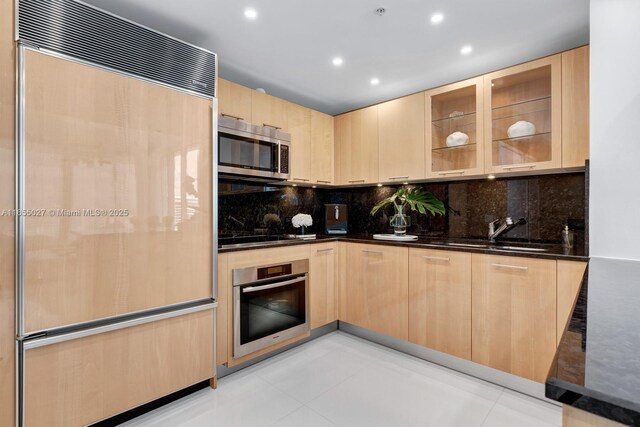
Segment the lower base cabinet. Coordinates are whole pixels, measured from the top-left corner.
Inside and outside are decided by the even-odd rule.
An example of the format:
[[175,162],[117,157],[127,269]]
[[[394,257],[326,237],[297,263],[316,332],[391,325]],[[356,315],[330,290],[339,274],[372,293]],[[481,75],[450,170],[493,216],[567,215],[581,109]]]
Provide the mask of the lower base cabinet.
[[206,310],[96,335],[27,350],[25,356],[25,426],[69,427],[83,426],[112,416],[210,378],[213,376],[213,310]]
[[546,380],[547,374],[556,350],[556,261],[531,258],[472,254],[472,361],[542,383]]
[[408,341],[408,248],[377,245],[357,244],[350,243],[345,246],[343,279],[340,284],[340,319],[358,326],[389,336]]
[[335,242],[312,245],[310,249],[309,277],[310,287],[310,325],[312,329],[319,327],[338,320],[338,301],[337,296],[338,268],[338,244]]
[[413,249],[409,249],[409,341],[416,344],[466,359],[471,359],[471,254],[461,252]]

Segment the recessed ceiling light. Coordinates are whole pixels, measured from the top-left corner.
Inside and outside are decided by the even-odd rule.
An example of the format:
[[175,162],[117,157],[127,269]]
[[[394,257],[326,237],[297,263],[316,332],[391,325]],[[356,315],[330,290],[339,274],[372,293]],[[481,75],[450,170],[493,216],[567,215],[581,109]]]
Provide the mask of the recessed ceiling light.
[[332,62],[334,66],[341,66],[343,63],[343,59],[339,57],[334,57],[336,58],[333,58]]
[[432,24],[438,24],[442,22],[444,18],[444,15],[441,13],[436,13],[432,15],[430,19]]
[[373,78],[370,80],[370,84],[375,86],[379,84],[380,82],[381,81],[377,78]]
[[468,45],[461,47],[460,53],[463,55],[467,55],[470,54],[473,50],[472,46]]
[[247,8],[246,10],[245,8],[244,14],[246,18],[253,20],[257,18],[257,12],[256,10],[251,8]]

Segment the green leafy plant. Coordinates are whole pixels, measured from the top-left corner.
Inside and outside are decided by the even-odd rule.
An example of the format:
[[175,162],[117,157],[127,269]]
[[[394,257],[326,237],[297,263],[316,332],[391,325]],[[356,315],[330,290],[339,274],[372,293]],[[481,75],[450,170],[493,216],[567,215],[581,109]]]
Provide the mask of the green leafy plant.
[[425,191],[421,187],[416,187],[409,189],[405,187],[400,187],[393,195],[378,202],[371,210],[371,215],[375,215],[380,209],[392,204],[399,206],[404,206],[408,205],[412,211],[416,211],[425,215],[429,212],[432,215],[443,215],[445,211],[444,203],[433,194]]

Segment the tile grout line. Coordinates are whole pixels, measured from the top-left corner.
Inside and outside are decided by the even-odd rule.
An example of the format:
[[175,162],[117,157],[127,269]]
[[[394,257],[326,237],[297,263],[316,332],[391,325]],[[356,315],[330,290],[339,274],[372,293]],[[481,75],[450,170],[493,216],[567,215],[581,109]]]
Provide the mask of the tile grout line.
[[487,413],[480,427],[484,427],[488,419],[492,412],[495,408],[498,402],[504,393],[504,390],[506,389],[503,388],[500,393],[500,394],[494,403],[491,408]]

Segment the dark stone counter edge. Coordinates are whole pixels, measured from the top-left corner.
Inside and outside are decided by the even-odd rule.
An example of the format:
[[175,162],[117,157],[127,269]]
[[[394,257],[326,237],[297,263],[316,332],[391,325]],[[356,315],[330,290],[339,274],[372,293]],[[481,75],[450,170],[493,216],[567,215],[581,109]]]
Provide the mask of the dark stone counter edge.
[[596,415],[630,426],[640,426],[640,405],[632,402],[620,399],[597,392],[578,385],[569,383],[555,378],[549,378],[545,385],[545,393],[546,397],[559,402]]
[[418,248],[426,249],[447,250],[458,252],[465,252],[507,256],[574,261],[588,261],[590,257],[583,255],[560,254],[551,252],[538,252],[516,251],[503,249],[481,248],[472,248],[421,242],[398,242],[378,240],[371,238],[340,236],[321,236],[317,238],[309,240],[285,240],[277,243],[259,244],[248,246],[228,248],[219,248],[217,253],[224,253],[251,250],[255,250],[291,246],[305,244],[324,243],[334,241],[340,241],[369,244]]

